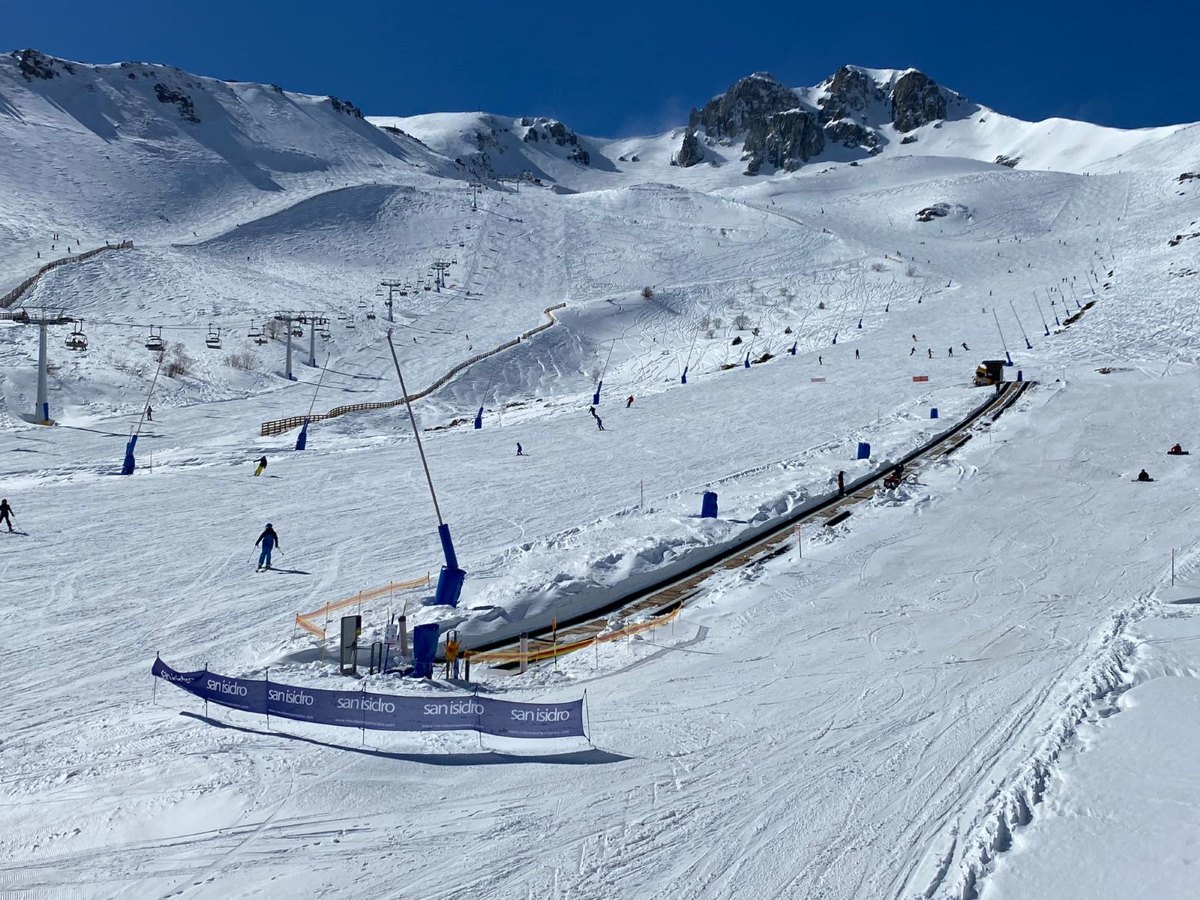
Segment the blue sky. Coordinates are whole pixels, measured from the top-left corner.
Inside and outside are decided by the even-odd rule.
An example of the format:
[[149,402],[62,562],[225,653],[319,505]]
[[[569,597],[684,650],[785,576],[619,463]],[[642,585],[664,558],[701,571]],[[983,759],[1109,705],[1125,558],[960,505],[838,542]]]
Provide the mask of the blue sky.
[[117,2],[25,2],[4,5],[3,50],[30,47],[84,62],[151,61],[221,78],[277,83],[290,90],[344,97],[371,114],[404,115],[435,111],[482,110],[504,114],[556,116],[583,133],[612,136],[659,131],[684,122],[687,112],[750,71],[768,70],[791,86],[816,84],[844,63],[896,68],[915,67],[982,104],[1028,120],[1060,115],[1128,128],[1200,120],[1200,93],[1195,84],[1195,6],[1183,3],[929,2],[719,3],[634,3],[617,0],[397,2],[192,2],[121,0]]

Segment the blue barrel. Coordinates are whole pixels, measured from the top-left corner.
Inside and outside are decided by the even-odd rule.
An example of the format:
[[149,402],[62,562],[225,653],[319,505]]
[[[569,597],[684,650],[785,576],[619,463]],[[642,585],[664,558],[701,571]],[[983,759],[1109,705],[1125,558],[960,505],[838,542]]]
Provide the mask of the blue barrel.
[[716,492],[707,491],[702,494],[702,501],[701,518],[718,518],[718,496]]
[[932,407],[930,410],[930,419],[938,419],[939,415],[938,408]]
[[856,459],[868,459],[870,456],[870,444],[867,442],[859,442],[857,446],[857,454]]

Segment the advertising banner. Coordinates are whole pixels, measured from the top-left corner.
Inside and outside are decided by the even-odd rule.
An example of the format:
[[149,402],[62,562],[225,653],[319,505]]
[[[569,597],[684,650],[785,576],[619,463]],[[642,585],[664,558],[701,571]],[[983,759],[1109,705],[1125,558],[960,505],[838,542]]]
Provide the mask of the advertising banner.
[[409,697],[360,691],[338,691],[292,686],[268,680],[261,681],[224,676],[206,671],[178,672],[156,657],[151,674],[209,702],[244,711],[319,724],[397,731],[416,732],[464,730],[505,737],[534,738],[583,737],[583,699],[564,703],[520,703],[472,695]]

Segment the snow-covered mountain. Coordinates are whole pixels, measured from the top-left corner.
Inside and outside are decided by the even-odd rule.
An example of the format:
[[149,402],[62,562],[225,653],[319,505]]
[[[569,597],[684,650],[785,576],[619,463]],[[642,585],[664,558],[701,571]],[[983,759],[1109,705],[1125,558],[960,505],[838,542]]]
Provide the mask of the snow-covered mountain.
[[300,197],[351,183],[410,181],[418,174],[455,175],[457,167],[408,136],[373,127],[351,101],[288,92],[277,86],[224,81],[157,64],[88,65],[59,59],[31,50],[0,55],[0,246],[22,246],[31,231],[67,231],[91,245],[102,237],[191,236],[193,230],[233,227],[244,215],[232,211],[246,204],[265,212],[292,204]]
[[606,172],[620,178],[662,177],[688,184],[714,185],[712,172],[665,173],[663,167],[725,169],[725,176],[788,174],[819,163],[862,162],[877,156],[936,156],[965,158],[1015,168],[1075,172],[1116,170],[1123,155],[1138,151],[1146,161],[1156,156],[1167,169],[1178,162],[1175,152],[1154,150],[1179,132],[1189,132],[1185,146],[1200,141],[1195,126],[1181,125],[1125,130],[1058,118],[1028,123],[970,101],[918,70],[875,69],[846,65],[815,87],[787,88],[769,73],[753,73],[691,111],[687,122],[661,135],[615,139],[581,136],[556,120],[502,117],[486,113],[435,114],[410,117],[371,117],[371,121],[407,131],[445,155],[469,167],[478,177],[515,176],[524,173],[577,189],[592,189],[614,181],[597,175]]

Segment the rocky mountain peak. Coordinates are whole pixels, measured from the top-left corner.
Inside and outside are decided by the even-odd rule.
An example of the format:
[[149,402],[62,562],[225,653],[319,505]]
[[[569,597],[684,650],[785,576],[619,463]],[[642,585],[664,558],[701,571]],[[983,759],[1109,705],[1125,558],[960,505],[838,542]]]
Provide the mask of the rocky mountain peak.
[[879,153],[895,132],[905,133],[947,116],[947,98],[957,96],[939,86],[932,78],[917,70],[875,70],[845,65],[813,89],[790,89],[767,72],[758,72],[737,81],[729,89],[691,112],[681,146],[672,162],[687,168],[706,159],[706,147],[729,145],[741,138],[746,174],[757,174],[765,163],[790,172],[835,144],[859,156]]

